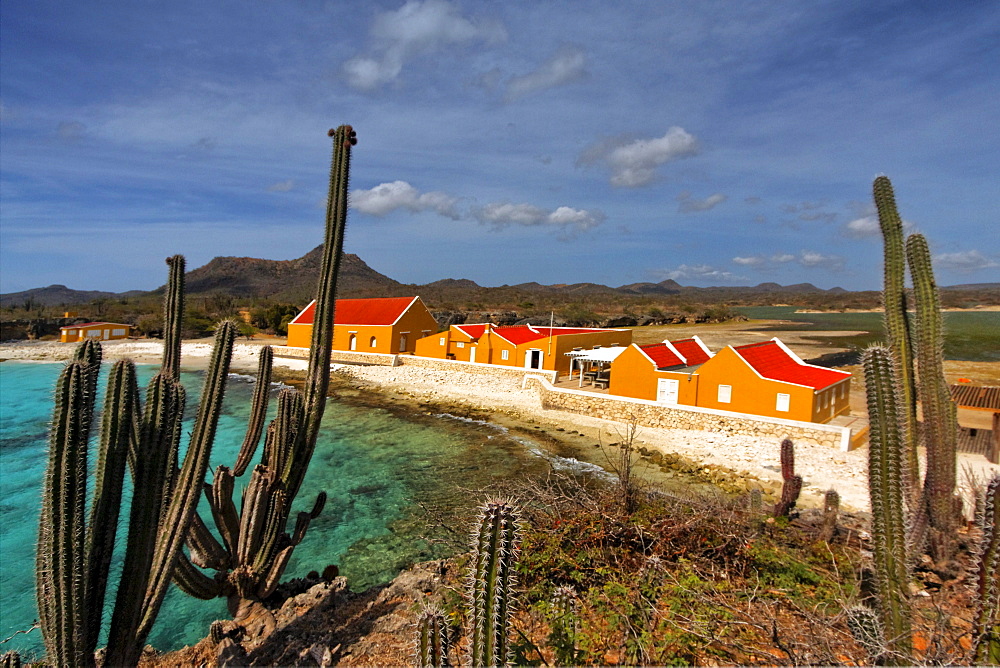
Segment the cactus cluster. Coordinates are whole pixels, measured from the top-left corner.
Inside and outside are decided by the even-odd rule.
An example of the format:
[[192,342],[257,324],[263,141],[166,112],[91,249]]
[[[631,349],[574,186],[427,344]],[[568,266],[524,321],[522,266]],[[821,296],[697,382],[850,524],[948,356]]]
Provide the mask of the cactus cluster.
[[472,552],[468,586],[470,626],[471,662],[472,667],[510,665],[511,649],[509,642],[511,622],[514,606],[515,569],[520,549],[520,522],[519,511],[511,499],[493,498],[486,501],[481,507],[476,531],[472,537]]
[[99,438],[89,519],[85,518],[89,443],[101,360],[100,344],[84,342],[58,379],[49,446],[49,460],[44,481],[36,565],[36,596],[48,660],[59,665],[92,665],[100,630],[101,614],[107,589],[110,563],[120,514],[125,470],[131,469],[134,490],[129,516],[124,564],[108,633],[109,647],[106,662],[110,665],[135,665],[166,593],[197,503],[219,415],[235,333],[232,323],[223,323],[218,329],[201,401],[182,466],[178,465],[185,392],[179,381],[179,357],[170,357],[169,350],[178,350],[183,292],[184,259],[179,255],[167,259],[170,271],[165,301],[167,323],[179,323],[166,331],[165,364],[147,387],[145,406],[141,406],[134,365],[128,361],[116,362],[109,376]]
[[[326,500],[322,494],[310,512],[299,514],[291,537],[283,531],[315,444],[325,405],[333,323],[334,298],[347,210],[347,168],[356,136],[349,125],[334,130],[334,158],[323,267],[309,376],[304,397],[279,397],[279,415],[266,438],[264,463],[254,470],[238,516],[232,502],[233,474],[221,468],[206,493],[225,546],[221,546],[196,513],[217,426],[236,334],[234,322],[220,323],[197,412],[182,463],[179,458],[186,393],[179,381],[182,321],[184,316],[184,257],[168,257],[169,274],[164,301],[164,355],[161,370],[149,383],[142,403],[133,362],[118,361],[110,371],[101,423],[94,480],[88,482],[88,453],[101,360],[100,344],[85,341],[58,378],[45,477],[36,562],[36,595],[48,662],[54,665],[93,665],[122,502],[125,470],[131,473],[134,490],[128,517],[123,566],[112,614],[104,665],[136,665],[172,579],[186,591],[208,597],[221,594],[226,582],[241,596],[261,597],[274,588],[293,549]],[[265,348],[250,426],[235,468],[242,473],[247,468],[262,431],[270,376],[271,352]],[[227,570],[229,579],[204,576],[194,564]],[[88,518],[87,486],[93,489]],[[181,549],[186,542],[192,554],[190,560]]]
[[781,472],[783,481],[780,499],[774,506],[774,517],[784,517],[793,509],[797,502],[803,486],[803,480],[801,476],[794,473],[794,443],[788,438],[781,440],[780,449]]

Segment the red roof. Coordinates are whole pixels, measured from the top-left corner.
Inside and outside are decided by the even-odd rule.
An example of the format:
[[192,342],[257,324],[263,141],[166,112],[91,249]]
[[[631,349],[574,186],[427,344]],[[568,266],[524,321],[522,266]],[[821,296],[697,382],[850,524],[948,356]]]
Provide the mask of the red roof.
[[652,359],[657,368],[663,368],[677,366],[686,366],[685,360],[680,357],[676,354],[664,343],[660,343],[639,347],[648,357]]
[[754,369],[765,378],[801,385],[820,390],[850,377],[851,373],[807,364],[801,361],[776,340],[738,346],[733,349]]
[[[403,297],[401,298],[336,299],[334,324],[347,325],[391,325],[395,323],[418,297]],[[290,324],[313,324],[316,303],[314,299]]]
[[692,338],[681,339],[669,342],[684,358],[687,366],[692,366],[699,365],[710,359],[710,355],[706,351],[698,339]]
[[[507,326],[505,327],[492,327],[491,332],[503,338],[513,344],[518,345],[553,336],[567,335],[605,331],[614,331],[596,328],[542,327],[516,326]],[[477,339],[482,336],[486,328],[486,324],[464,324],[455,327],[473,339]]]
[[112,323],[106,322],[100,321],[102,322],[95,322],[85,323],[74,325],[64,326],[59,329],[76,329],[97,326],[102,326],[131,327],[131,325],[119,323]]

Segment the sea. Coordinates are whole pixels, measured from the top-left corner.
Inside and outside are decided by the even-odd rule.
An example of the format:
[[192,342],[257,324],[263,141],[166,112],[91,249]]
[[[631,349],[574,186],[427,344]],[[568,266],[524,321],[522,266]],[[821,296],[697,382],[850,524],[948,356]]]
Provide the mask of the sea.
[[[434,523],[468,521],[482,497],[480,491],[499,480],[542,473],[553,468],[577,469],[584,475],[595,466],[549,453],[532,441],[514,436],[494,424],[447,414],[420,413],[332,399],[328,402],[316,451],[292,513],[309,509],[321,489],[329,494],[326,506],[294,553],[283,579],[301,577],[335,563],[354,591],[390,581],[399,571],[413,563],[452,555],[459,549],[454,543],[431,541]],[[37,618],[34,584],[35,547],[53,391],[62,363],[0,362],[0,649],[0,653],[15,649],[30,658],[44,653],[40,630],[32,628]],[[172,586],[148,642],[163,652],[197,642],[206,635],[212,620],[229,618],[224,600],[202,601],[189,597]],[[233,465],[245,430],[255,377],[231,373],[210,466]],[[182,381],[188,389],[188,420],[193,416],[204,372],[184,371]],[[140,365],[138,370],[142,387],[158,369],[152,365]],[[273,383],[270,413],[275,413],[280,383]],[[236,503],[247,478],[249,472],[237,482]],[[467,534],[466,526],[453,526],[461,536]],[[126,534],[122,529],[118,541],[121,549]]]

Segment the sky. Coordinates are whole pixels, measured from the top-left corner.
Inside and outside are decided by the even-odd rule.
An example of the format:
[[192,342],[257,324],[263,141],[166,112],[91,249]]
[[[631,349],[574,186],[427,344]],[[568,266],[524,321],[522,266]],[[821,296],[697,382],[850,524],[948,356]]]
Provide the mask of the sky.
[[223,255],[285,260],[300,257],[321,242],[331,146],[326,130],[347,122],[358,132],[351,173],[351,204],[345,246],[379,272],[406,284],[465,277],[483,285],[593,282],[614,285],[670,279],[692,286],[812,283],[820,288],[880,289],[882,248],[870,192],[875,176],[889,175],[907,228],[928,237],[939,285],[1000,281],[1000,3],[990,0],[955,3],[858,1],[547,2],[243,0],[66,2],[10,0],[0,8],[0,293],[58,284],[81,290],[151,289],[165,283],[167,255],[183,253],[191,269]]

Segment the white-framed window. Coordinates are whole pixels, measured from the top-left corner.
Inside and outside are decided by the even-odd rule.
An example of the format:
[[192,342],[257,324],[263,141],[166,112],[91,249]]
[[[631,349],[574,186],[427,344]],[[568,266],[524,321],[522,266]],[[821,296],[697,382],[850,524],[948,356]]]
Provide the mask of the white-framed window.
[[720,403],[731,403],[732,387],[731,385],[727,385],[719,384],[718,389],[717,401]]
[[509,350],[505,349],[501,351],[501,359],[505,361],[509,360]]
[[101,330],[87,330],[86,335],[86,336],[94,338],[95,337],[99,337],[103,336]]
[[790,409],[790,395],[786,393],[777,393],[776,404],[776,411],[783,412],[788,412]]
[[824,408],[828,407],[830,399],[829,392],[823,392],[822,395],[822,404],[823,408]]
[[376,348],[377,346],[377,340],[375,336],[370,337],[370,348]]
[[112,331],[112,335],[117,336],[123,336],[127,333],[125,329],[122,329],[118,328],[120,329],[115,329]]
[[439,339],[439,343],[441,346],[445,346],[446,344],[446,337],[440,337]]
[[456,345],[457,348],[464,348],[465,346],[465,342],[457,342]]

